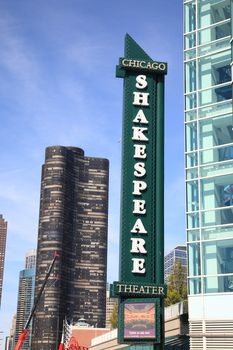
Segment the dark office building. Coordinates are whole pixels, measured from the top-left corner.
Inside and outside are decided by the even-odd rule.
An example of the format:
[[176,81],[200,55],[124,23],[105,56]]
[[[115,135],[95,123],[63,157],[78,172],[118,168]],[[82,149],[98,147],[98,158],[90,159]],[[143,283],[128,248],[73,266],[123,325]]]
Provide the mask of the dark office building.
[[1,302],[3,283],[4,266],[5,258],[6,241],[7,233],[7,222],[4,220],[3,215],[0,214],[0,305],[1,307]]
[[106,300],[107,244],[108,198],[108,181],[109,165],[108,160],[99,158],[85,157],[83,149],[72,147],[53,146],[46,149],[46,158],[42,170],[39,226],[37,255],[36,288],[36,296],[43,282],[54,253],[58,252],[60,256],[56,261],[42,297],[35,314],[33,325],[32,350],[57,350],[62,328],[62,324],[65,317],[70,321],[77,322],[78,319],[83,318],[91,325],[99,327],[105,327]]

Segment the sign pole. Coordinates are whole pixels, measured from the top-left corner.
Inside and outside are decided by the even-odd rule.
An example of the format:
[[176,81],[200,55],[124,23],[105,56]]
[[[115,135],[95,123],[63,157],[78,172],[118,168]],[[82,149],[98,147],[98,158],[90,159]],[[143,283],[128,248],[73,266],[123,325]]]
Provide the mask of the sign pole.
[[156,160],[156,189],[155,193],[156,201],[156,232],[160,232],[163,233],[156,236],[156,247],[157,251],[156,258],[156,274],[157,282],[163,284],[164,282],[164,75],[157,76],[157,86],[156,119]]
[[[156,156],[157,160],[156,165],[156,176],[157,180],[156,195],[157,219],[157,224],[156,228],[157,232],[164,232],[164,75],[157,76],[157,104],[156,102],[157,109],[156,114],[157,118],[156,151]],[[156,273],[159,283],[164,283],[164,234],[162,234],[157,236],[157,251],[156,258],[157,256],[156,267]],[[162,297],[161,302],[161,343],[157,345],[155,343],[153,346],[154,350],[163,350],[165,347],[165,334],[164,301]]]
[[119,297],[118,343],[153,344],[154,350],[164,349],[164,298],[166,294],[166,287],[164,283],[164,77],[167,72],[167,63],[155,61],[127,34],[125,40],[125,49],[124,58],[120,58],[116,73],[117,77],[124,78],[123,140],[122,147],[122,175],[121,198],[120,249],[120,263],[119,282],[114,282],[111,288],[111,296]]

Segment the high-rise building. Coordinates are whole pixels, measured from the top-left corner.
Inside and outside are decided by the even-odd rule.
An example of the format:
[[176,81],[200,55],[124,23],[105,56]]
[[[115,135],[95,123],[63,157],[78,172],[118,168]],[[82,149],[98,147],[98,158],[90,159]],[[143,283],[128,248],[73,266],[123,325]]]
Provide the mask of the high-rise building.
[[185,122],[186,186],[186,213],[189,266],[189,310],[191,349],[233,349],[233,132],[232,99],[231,49],[232,37],[231,29],[232,25],[232,0],[185,0],[184,4],[185,80]]
[[167,254],[165,255],[164,260],[164,274],[165,284],[166,282],[167,284],[169,275],[172,273],[175,266],[178,262],[180,262],[182,267],[187,271],[187,247],[183,245],[179,245],[181,246],[177,246],[173,249]]
[[0,307],[1,305],[2,292],[3,284],[4,267],[5,259],[6,242],[7,234],[7,221],[5,221],[2,214],[0,214]]
[[32,249],[34,250],[31,250],[26,253],[25,260],[25,269],[31,269],[36,267],[36,249]]
[[14,340],[16,328],[16,314],[14,314],[12,320],[11,328],[10,329],[9,336],[6,337],[5,346],[5,350],[13,350],[14,348]]
[[33,329],[32,350],[57,350],[62,328],[62,324],[65,317],[70,321],[77,322],[80,318],[84,318],[88,324],[100,327],[105,327],[106,301],[107,247],[108,197],[108,185],[109,163],[106,159],[90,157],[86,157],[82,149],[73,147],[53,146],[46,149],[45,163],[42,169],[42,174],[37,258],[36,291],[38,291],[44,280],[46,271],[56,251],[61,256],[56,260],[52,274],[44,291],[42,300],[39,304],[33,322]]
[[[19,280],[18,299],[17,303],[16,324],[14,336],[14,343],[16,344],[21,333],[27,321],[33,306],[34,299],[35,285],[35,272],[36,250],[31,250],[26,254],[25,261],[25,267],[21,272],[20,270]],[[30,326],[30,330],[28,335],[23,345],[22,346],[22,350],[26,350],[30,349],[31,341],[31,324]]]
[[112,329],[112,323],[111,325],[110,319],[112,316],[114,310],[118,305],[118,299],[116,298],[112,298],[110,295],[110,286],[111,285],[107,284],[106,297],[106,328]]

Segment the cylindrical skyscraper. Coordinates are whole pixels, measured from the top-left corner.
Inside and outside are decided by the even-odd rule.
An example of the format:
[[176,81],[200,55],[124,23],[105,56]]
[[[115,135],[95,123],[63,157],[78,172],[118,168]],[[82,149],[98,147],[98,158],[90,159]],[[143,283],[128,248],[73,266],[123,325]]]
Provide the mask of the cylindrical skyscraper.
[[34,317],[33,328],[32,350],[57,350],[63,321],[65,317],[76,322],[79,318],[84,317],[88,323],[100,327],[105,327],[106,287],[107,261],[107,232],[108,210],[108,182],[109,164],[108,160],[99,158],[85,157],[82,149],[71,147],[53,146],[46,149],[46,158],[42,170],[42,175],[39,224],[36,281],[36,295],[43,282],[46,272],[55,252],[61,254],[56,262]]

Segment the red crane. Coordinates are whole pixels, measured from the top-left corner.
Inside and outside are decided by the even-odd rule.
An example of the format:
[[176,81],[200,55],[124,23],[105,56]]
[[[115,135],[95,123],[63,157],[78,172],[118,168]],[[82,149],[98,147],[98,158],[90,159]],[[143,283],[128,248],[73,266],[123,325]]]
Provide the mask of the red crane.
[[65,319],[63,323],[63,329],[61,341],[59,346],[58,350],[88,350],[88,347],[80,346],[77,340],[74,336],[72,336],[71,326]]
[[56,260],[60,255],[59,254],[55,252],[54,257],[51,263],[47,272],[43,283],[34,302],[34,304],[30,313],[27,321],[23,330],[19,336],[17,343],[14,348],[14,350],[20,350],[25,341],[26,340],[30,330],[29,327],[31,320],[34,314],[40,300],[41,296],[43,292],[48,279],[50,275]]
[[78,342],[77,341],[74,336],[71,336],[71,337],[67,346],[66,347],[62,340],[61,341],[60,346],[59,344],[59,349],[57,350],[88,350],[88,348],[87,347],[79,346]]

